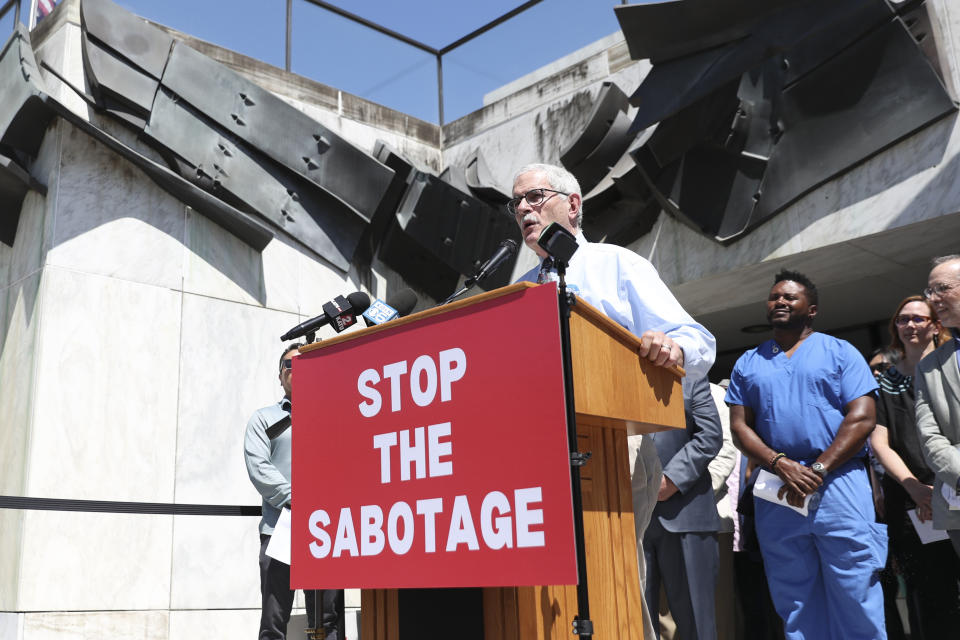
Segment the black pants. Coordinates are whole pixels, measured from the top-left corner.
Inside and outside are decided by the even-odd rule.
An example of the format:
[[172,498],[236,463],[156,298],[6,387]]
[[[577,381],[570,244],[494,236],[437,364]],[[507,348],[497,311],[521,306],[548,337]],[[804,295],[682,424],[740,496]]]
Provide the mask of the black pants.
[[948,541],[922,544],[906,512],[909,508],[914,508],[905,491],[891,479],[885,477],[883,483],[890,550],[905,581],[909,607],[914,615],[911,619],[911,637],[915,640],[932,640],[955,637],[960,629],[960,561]]
[[[266,549],[270,539],[270,535],[260,535],[261,541],[259,557],[262,603],[259,640],[284,640],[296,591],[290,589],[290,566],[266,556]],[[321,623],[326,634],[326,640],[344,640],[344,594],[343,590],[304,591],[307,616],[307,626],[314,629],[317,625],[317,610],[321,612]]]
[[783,640],[784,636],[782,620],[776,611],[770,595],[762,559],[758,550],[734,552],[734,574],[737,599],[742,609],[743,637],[747,640]]

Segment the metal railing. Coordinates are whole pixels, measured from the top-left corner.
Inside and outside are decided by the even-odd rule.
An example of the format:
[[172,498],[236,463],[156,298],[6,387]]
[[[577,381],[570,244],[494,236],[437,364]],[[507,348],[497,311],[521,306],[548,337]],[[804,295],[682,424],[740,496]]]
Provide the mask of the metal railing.
[[[515,18],[539,4],[545,0],[529,0],[454,41],[444,46],[438,48],[360,16],[324,0],[297,0],[303,3],[317,7],[397,42],[432,56],[436,69],[437,116],[440,125],[445,124],[444,68],[444,57],[497,27]],[[36,22],[37,0],[7,0],[0,7],[0,25],[9,12],[13,12],[13,26],[22,21],[32,30]],[[285,23],[283,64],[286,71],[292,72],[292,56],[294,29],[294,0],[285,0]],[[620,4],[628,4],[627,0],[621,0]]]

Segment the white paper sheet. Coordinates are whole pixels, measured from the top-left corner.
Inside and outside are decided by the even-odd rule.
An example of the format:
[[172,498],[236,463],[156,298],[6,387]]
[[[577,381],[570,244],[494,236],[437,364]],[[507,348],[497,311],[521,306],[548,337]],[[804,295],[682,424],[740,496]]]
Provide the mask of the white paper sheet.
[[806,496],[802,507],[799,508],[789,504],[786,499],[780,499],[777,495],[784,482],[776,475],[765,470],[761,469],[758,474],[753,493],[755,496],[773,503],[788,507],[804,516],[808,516],[808,505],[813,494]]
[[943,540],[948,540],[949,537],[945,530],[935,530],[932,526],[932,519],[925,522],[920,522],[915,508],[907,511],[907,512],[922,544],[926,544]]
[[265,552],[267,556],[289,565],[291,552],[291,510],[285,507],[281,512]]
[[951,487],[945,483],[941,485],[941,494],[947,504],[949,510],[960,510],[960,496],[957,496],[955,488]]

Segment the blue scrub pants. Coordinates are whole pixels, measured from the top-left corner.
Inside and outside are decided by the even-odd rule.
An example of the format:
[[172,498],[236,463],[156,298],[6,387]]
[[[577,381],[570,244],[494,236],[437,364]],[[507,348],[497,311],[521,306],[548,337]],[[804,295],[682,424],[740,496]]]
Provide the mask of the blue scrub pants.
[[819,508],[804,517],[792,509],[755,498],[757,532],[773,602],[784,622],[786,638],[790,640],[886,640],[882,587],[877,574],[884,566],[887,555],[887,537],[885,525],[875,523],[871,492],[866,472],[859,460],[846,465],[826,479]]

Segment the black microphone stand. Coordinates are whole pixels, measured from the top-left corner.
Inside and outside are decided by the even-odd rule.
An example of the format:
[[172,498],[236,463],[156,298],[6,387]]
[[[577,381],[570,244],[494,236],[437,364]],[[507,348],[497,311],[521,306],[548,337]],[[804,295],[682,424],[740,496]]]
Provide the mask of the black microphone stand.
[[476,278],[470,277],[464,284],[460,289],[456,291],[447,298],[437,306],[442,306],[447,304],[451,302],[460,296],[473,286],[476,282]]
[[592,457],[590,452],[582,453],[578,451],[577,433],[571,349],[570,322],[571,307],[575,304],[575,296],[567,291],[565,277],[567,262],[555,258],[555,264],[559,278],[559,302],[560,330],[565,398],[565,410],[571,470],[571,483],[578,579],[577,590],[578,613],[572,622],[573,634],[586,638],[593,638],[593,625],[590,617],[583,515],[583,505],[580,468]]

